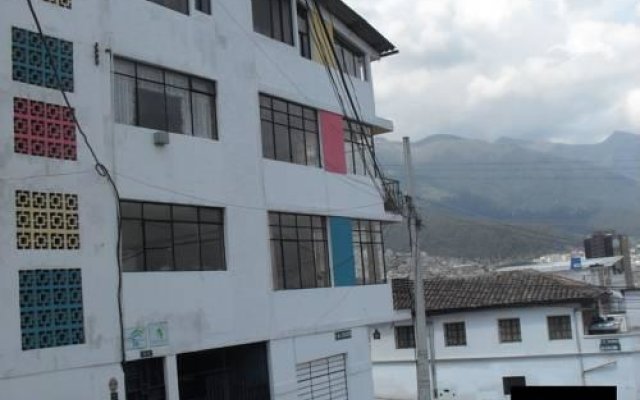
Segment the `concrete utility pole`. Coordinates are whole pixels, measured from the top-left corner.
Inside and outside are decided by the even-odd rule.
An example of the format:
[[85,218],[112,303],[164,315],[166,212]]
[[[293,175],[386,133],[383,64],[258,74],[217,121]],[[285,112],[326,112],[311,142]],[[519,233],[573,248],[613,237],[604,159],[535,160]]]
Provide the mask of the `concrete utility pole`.
[[407,215],[411,238],[411,262],[414,274],[414,292],[415,310],[414,322],[416,353],[417,387],[418,396],[416,400],[431,400],[432,396],[431,389],[431,381],[428,361],[429,353],[429,334],[427,329],[424,290],[424,277],[419,266],[419,250],[417,232],[417,213],[415,207],[415,185],[409,138],[404,136],[403,140],[404,150],[404,158],[408,188]]

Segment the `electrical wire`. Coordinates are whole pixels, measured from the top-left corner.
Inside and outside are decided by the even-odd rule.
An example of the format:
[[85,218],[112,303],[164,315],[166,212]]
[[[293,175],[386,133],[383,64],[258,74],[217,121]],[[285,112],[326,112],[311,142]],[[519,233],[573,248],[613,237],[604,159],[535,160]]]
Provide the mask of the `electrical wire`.
[[[118,172],[117,171],[116,176],[132,181],[144,186],[155,189],[174,194],[201,202],[206,202],[206,204],[211,204],[211,199],[206,198],[184,192],[177,191],[173,189],[159,185],[146,182],[143,180]],[[375,203],[363,204],[358,206],[339,208],[324,209],[320,210],[324,213],[333,213],[373,207],[385,204],[381,202],[377,202]],[[266,207],[256,206],[251,206],[242,204],[225,202],[227,205],[239,208],[260,211],[278,211]]]
[[[316,24],[310,24],[314,33],[313,37],[318,37],[322,34],[331,51],[331,55],[335,63],[343,90],[349,101],[353,116],[360,127],[365,126],[358,111],[359,105],[356,91],[352,94],[345,78],[345,73],[340,63],[335,47],[331,45],[332,40],[321,8],[316,0],[311,0],[318,13],[318,20],[323,32],[318,32],[316,28]],[[366,142],[366,146],[356,146],[361,153],[364,166],[374,185],[384,199],[390,199],[395,203],[395,198],[388,192],[388,188],[384,185],[380,188],[376,177],[380,177],[384,183],[385,177],[377,163],[372,143],[374,138],[369,139],[366,134],[363,136]],[[320,48],[320,53],[333,85],[336,86],[335,80],[329,67],[326,56],[323,57],[324,51]],[[333,91],[335,92],[344,114],[348,119],[349,114],[343,104],[339,87]],[[370,154],[370,159],[373,163],[374,171],[373,173],[369,170],[370,166],[364,153],[367,150]],[[312,9],[309,3],[309,0],[305,0],[308,9]],[[316,39],[316,45],[319,40]],[[394,205],[399,208],[398,204]],[[354,88],[353,82],[351,82]]]
[[64,173],[50,174],[42,174],[19,177],[0,178],[0,181],[12,182],[15,181],[23,181],[35,179],[55,177],[69,176],[86,174],[87,173],[92,172],[92,170],[85,170],[79,171]]
[[122,267],[120,258],[121,238],[121,217],[120,202],[121,198],[116,184],[108,168],[101,162],[76,116],[75,111],[71,104],[66,93],[63,88],[60,73],[55,63],[51,50],[44,33],[38,16],[33,5],[32,0],[26,0],[27,4],[36,27],[47,57],[49,61],[49,67],[54,71],[54,75],[57,82],[57,88],[61,94],[67,107],[72,110],[71,115],[74,123],[86,147],[89,151],[94,163],[94,169],[99,176],[105,178],[109,184],[113,192],[115,198],[117,227],[116,250],[116,260],[118,272],[117,297],[118,316],[120,332],[120,342],[121,364],[123,368],[126,360],[123,308],[123,292]]

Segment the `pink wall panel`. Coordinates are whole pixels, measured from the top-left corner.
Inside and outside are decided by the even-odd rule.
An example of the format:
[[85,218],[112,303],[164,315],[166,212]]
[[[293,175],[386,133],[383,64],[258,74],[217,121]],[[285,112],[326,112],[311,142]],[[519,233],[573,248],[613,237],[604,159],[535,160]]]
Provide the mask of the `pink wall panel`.
[[346,161],[344,147],[343,119],[341,115],[322,110],[319,111],[320,117],[321,134],[323,157],[325,169],[330,172],[346,174]]

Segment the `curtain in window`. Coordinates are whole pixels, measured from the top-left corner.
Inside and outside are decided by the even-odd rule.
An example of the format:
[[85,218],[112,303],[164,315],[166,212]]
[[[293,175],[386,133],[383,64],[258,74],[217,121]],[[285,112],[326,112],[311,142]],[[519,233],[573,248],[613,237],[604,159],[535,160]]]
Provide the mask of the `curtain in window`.
[[115,75],[114,84],[114,98],[115,118],[117,123],[132,125],[135,125],[136,121],[135,112],[136,114],[135,95],[135,79],[127,76],[119,75]]
[[197,137],[210,138],[216,139],[214,131],[214,98],[215,97],[195,92],[192,94],[193,106],[192,104],[193,115],[193,135]]

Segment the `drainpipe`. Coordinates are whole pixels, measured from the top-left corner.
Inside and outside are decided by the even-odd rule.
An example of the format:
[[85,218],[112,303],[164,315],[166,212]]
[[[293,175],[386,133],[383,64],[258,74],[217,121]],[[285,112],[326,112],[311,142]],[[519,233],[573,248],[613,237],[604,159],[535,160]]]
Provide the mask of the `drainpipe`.
[[[580,309],[578,308],[574,308],[574,322],[576,334],[576,341],[578,354],[578,358],[580,366],[580,374],[582,386],[586,386],[585,368],[584,363],[582,347],[582,333],[579,327],[579,322],[578,324]],[[580,322],[582,319],[580,317]]]

